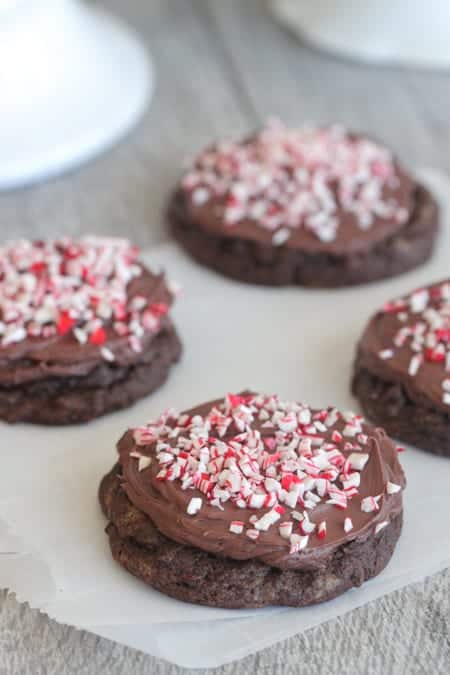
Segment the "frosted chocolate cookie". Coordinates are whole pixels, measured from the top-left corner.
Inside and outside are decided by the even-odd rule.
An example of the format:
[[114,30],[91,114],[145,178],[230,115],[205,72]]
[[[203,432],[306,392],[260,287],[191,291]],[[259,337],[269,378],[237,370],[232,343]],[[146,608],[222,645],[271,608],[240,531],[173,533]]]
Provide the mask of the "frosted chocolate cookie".
[[85,422],[111,411],[126,407],[155,389],[166,379],[170,367],[180,356],[180,342],[169,316],[173,296],[163,274],[154,274],[139,261],[138,250],[125,240],[88,237],[75,241],[65,237],[54,241],[15,241],[0,247],[0,419],[10,422],[30,422],[52,425]]
[[388,149],[363,136],[352,134],[340,127],[288,129],[278,123],[271,123],[250,138],[219,143],[203,151],[183,177],[171,201],[169,215],[173,235],[198,262],[234,279],[257,284],[278,285],[295,284],[320,287],[336,287],[369,282],[403,273],[421,264],[430,256],[437,230],[438,214],[436,203],[428,191],[404,170]]
[[435,454],[450,456],[450,281],[444,281],[415,291],[403,297],[389,302],[370,320],[358,345],[353,378],[353,392],[360,402],[367,417],[385,428],[389,434]]
[[265,396],[244,392],[200,405],[180,415],[171,409],[151,424],[127,431],[118,444],[119,461],[100,485],[100,503],[110,522],[107,529],[113,556],[127,570],[161,592],[184,601],[220,607],[234,608],[273,605],[303,606],[328,600],[378,574],[390,560],[402,526],[402,493],[405,481],[395,446],[383,430],[370,427],[360,417],[331,408],[315,411],[304,405],[282,401],[278,396]]

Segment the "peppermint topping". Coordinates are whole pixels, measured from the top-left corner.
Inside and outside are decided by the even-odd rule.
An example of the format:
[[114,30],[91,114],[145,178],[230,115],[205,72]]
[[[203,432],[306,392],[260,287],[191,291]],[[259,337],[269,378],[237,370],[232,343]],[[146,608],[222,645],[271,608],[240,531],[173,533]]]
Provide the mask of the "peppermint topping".
[[386,485],[386,490],[387,494],[391,494],[389,495],[395,494],[401,491],[401,486],[392,482],[388,481]]
[[272,240],[275,246],[284,245],[293,229],[304,228],[324,242],[336,240],[341,218],[348,213],[361,230],[368,230],[380,219],[403,223],[408,219],[408,212],[394,196],[400,185],[396,167],[389,150],[368,139],[354,136],[341,127],[288,129],[277,121],[272,121],[249,140],[238,142],[222,142],[200,154],[182,182],[182,187],[189,194],[193,204],[200,207],[215,199],[225,223],[231,227],[242,221],[249,220],[274,233]]
[[130,456],[135,458],[138,459],[138,471],[140,472],[147,468],[151,465],[152,460],[151,457],[149,457],[138,452],[132,452],[131,451]]
[[286,539],[290,539],[291,533],[292,535],[293,523],[290,521],[286,521],[279,526],[279,530],[280,536]]
[[190,515],[194,515],[199,512],[202,506],[202,499],[200,498],[192,498],[189,503],[189,504],[187,508],[187,513]]
[[[194,515],[204,508],[217,508],[222,510],[228,501],[243,512],[258,511],[242,520],[232,520],[227,527],[231,533],[255,540],[274,528],[281,538],[287,540],[292,555],[304,549],[312,537],[325,539],[328,525],[323,519],[314,520],[315,508],[325,503],[346,511],[352,499],[358,499],[362,512],[378,511],[381,496],[360,498],[359,493],[362,473],[370,459],[370,438],[363,430],[363,418],[350,412],[341,413],[334,409],[315,411],[302,404],[283,401],[279,397],[250,394],[230,395],[203,414],[180,414],[169,409],[155,422],[133,430],[133,438],[138,447],[152,446],[158,466],[156,479],[162,481],[177,481],[184,491],[198,490],[205,498],[192,498],[187,505],[187,514]],[[352,441],[347,441],[335,426],[352,428]],[[388,482],[385,493],[392,494],[401,487]],[[354,527],[347,516],[343,525],[346,532]],[[132,456],[137,458],[142,467],[142,454],[134,452]]]
[[290,553],[291,555],[300,551],[306,548],[308,544],[309,538],[308,536],[301,536],[296,534],[292,534],[290,538]]
[[229,528],[229,531],[235,534],[240,534],[243,532],[245,523],[241,521],[232,521]]
[[324,539],[326,536],[326,521],[322,521],[318,526],[317,535],[319,539]]
[[392,343],[380,351],[378,355],[381,359],[393,358],[401,349],[407,349],[409,353],[409,359],[407,369],[408,375],[413,378],[417,376],[424,364],[436,364],[441,368],[442,378],[442,402],[450,407],[450,280],[439,285],[417,290],[405,297],[386,303],[383,309],[384,313],[394,315],[399,324],[398,328],[393,337]]
[[161,303],[149,303],[148,299],[139,295],[129,298],[127,292],[128,284],[143,273],[138,261],[139,251],[126,240],[92,237],[75,240],[67,238],[47,242],[22,240],[8,243],[0,248],[0,348],[31,338],[47,338],[70,335],[81,345],[89,344],[97,346],[103,358],[110,363],[116,359],[113,353],[106,345],[108,331],[119,337],[127,337],[131,348],[137,352],[142,350],[142,335],[159,331],[160,318],[168,312],[168,305]]
[[380,496],[371,496],[364,498],[361,502],[361,511],[368,513],[380,510],[379,509],[379,503]]

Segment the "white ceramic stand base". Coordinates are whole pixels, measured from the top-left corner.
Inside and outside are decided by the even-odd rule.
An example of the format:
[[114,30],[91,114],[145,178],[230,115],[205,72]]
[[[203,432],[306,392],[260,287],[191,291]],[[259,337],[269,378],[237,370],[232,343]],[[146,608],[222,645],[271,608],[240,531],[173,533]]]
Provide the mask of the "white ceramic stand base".
[[90,7],[77,0],[16,0],[10,8],[0,10],[0,77],[1,87],[0,110],[0,190],[14,188],[47,178],[84,162],[115,142],[133,126],[147,105],[153,88],[153,72],[147,53],[127,28],[102,10]]
[[426,68],[450,68],[450,41],[449,37],[450,15],[450,1],[443,0],[379,0],[375,2],[347,0],[271,0],[271,7],[277,18],[295,32],[319,47],[354,59],[383,64],[398,64]]

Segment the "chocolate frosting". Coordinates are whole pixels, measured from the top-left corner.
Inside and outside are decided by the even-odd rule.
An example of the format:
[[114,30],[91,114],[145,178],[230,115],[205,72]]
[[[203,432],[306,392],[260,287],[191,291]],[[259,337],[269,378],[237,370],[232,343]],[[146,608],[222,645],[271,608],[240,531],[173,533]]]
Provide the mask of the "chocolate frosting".
[[[0,349],[0,386],[12,386],[53,376],[84,376],[93,371],[100,363],[104,363],[99,346],[90,343],[80,344],[72,333],[47,338],[41,337],[29,337],[22,341],[10,344]],[[173,298],[166,284],[164,274],[154,274],[141,264],[142,274],[131,281],[127,288],[128,301],[139,295],[145,297],[152,303],[160,303],[172,304]],[[126,337],[119,337],[110,324],[105,324],[106,338],[104,346],[114,351],[115,363],[120,366],[130,365],[139,359],[139,354],[132,350]],[[154,333],[146,332],[142,337],[142,346],[144,351],[153,338]]]
[[[365,450],[370,456],[361,474],[361,483],[359,494],[350,500],[346,509],[342,510],[331,504],[321,503],[312,510],[310,520],[316,523],[326,520],[327,532],[323,541],[314,535],[310,536],[307,548],[300,552],[290,554],[289,544],[280,536],[278,526],[285,521],[291,520],[292,509],[288,508],[276,525],[261,533],[257,541],[250,540],[245,534],[237,535],[229,531],[230,522],[236,520],[245,522],[245,527],[252,528],[250,517],[261,517],[268,509],[239,508],[229,501],[223,504],[223,510],[206,503],[195,516],[188,515],[187,508],[192,497],[205,497],[197,488],[182,490],[179,480],[167,481],[156,479],[160,467],[155,457],[155,443],[137,447],[132,431],[125,433],[118,445],[123,478],[123,487],[131,501],[138,509],[147,514],[159,530],[170,539],[184,545],[189,545],[211,553],[239,560],[258,559],[267,564],[282,569],[315,569],[325,565],[327,560],[337,547],[356,538],[373,536],[376,524],[388,521],[403,508],[401,492],[386,494],[386,485],[388,481],[404,487],[405,483],[404,475],[397,458],[396,447],[382,429],[375,429],[363,423],[363,432],[369,436]],[[361,501],[364,497],[380,495],[379,511],[367,513],[361,510]],[[188,415],[204,415],[214,406],[220,404],[219,399],[186,411]],[[330,442],[333,430],[342,431],[346,423],[341,418],[321,437]],[[153,458],[150,466],[139,472],[136,453]],[[263,428],[261,422],[255,421],[251,427],[266,436],[273,434],[273,429]],[[344,530],[344,521],[348,516],[353,520],[353,529],[347,534]],[[229,430],[221,440],[225,442],[237,433],[235,428]],[[343,449],[345,439],[336,445],[345,456],[350,454]]]
[[[443,400],[443,383],[450,377],[445,365],[445,359],[435,361],[424,357],[415,375],[409,373],[412,357],[424,352],[411,349],[411,339],[409,338],[400,346],[395,345],[394,340],[399,331],[406,327],[413,326],[424,321],[423,313],[431,309],[438,311],[443,304],[437,292],[441,287],[450,284],[447,280],[416,291],[405,298],[389,303],[372,317],[366,327],[358,345],[358,364],[382,379],[401,384],[409,397],[414,401],[427,404],[431,407],[436,408],[450,416],[450,405]],[[425,290],[428,294],[428,300],[422,312],[412,311],[410,303],[413,294]],[[447,299],[444,304],[444,315],[450,306]],[[383,354],[392,351],[392,356],[383,358]],[[450,321],[444,319],[444,326],[450,326]],[[446,337],[442,344],[449,345]]]
[[[321,241],[314,234],[302,227],[292,230],[291,235],[284,245],[289,248],[296,249],[301,249],[311,253],[328,253],[336,255],[346,255],[371,248],[381,241],[394,235],[404,227],[404,223],[399,222],[392,219],[376,218],[371,228],[367,230],[363,230],[357,226],[355,216],[341,209],[335,214],[339,221],[336,239],[330,242]],[[272,246],[273,232],[259,226],[256,221],[247,219],[239,222],[231,227],[224,223],[223,216],[224,197],[218,197],[202,205],[194,205],[183,192],[185,199],[186,217],[198,226],[214,234],[219,234],[226,237],[241,238]],[[416,182],[396,163],[396,174],[399,180],[398,186],[395,190],[386,187],[382,194],[386,200],[395,196],[397,203],[408,212],[408,221],[415,210],[416,202]]]
[[[327,187],[332,193],[336,208],[331,215],[337,222],[336,237],[330,241],[322,240],[304,226],[290,227],[282,223],[276,229],[264,227],[259,219],[245,217],[232,224],[226,222],[224,215],[226,202],[230,199],[230,189],[224,192],[212,190],[208,199],[198,204],[192,197],[193,190],[188,188],[190,175],[194,176],[198,186],[202,187],[202,177],[212,182],[210,177],[217,168],[208,164],[199,169],[202,158],[201,154],[191,169],[191,174],[186,174],[180,184],[178,193],[182,198],[187,219],[200,228],[220,236],[252,240],[272,246],[274,231],[286,227],[291,234],[283,244],[286,248],[301,249],[311,253],[327,253],[335,255],[347,255],[361,251],[365,251],[400,231],[411,218],[416,207],[417,197],[416,182],[395,159],[389,159],[392,176],[382,184],[381,199],[384,203],[395,205],[395,211],[403,213],[403,218],[373,214],[373,221],[368,229],[360,227],[355,213],[348,209],[339,197],[337,184],[329,183]],[[237,152],[258,138],[257,134],[236,144]],[[299,159],[297,167],[289,165],[283,168],[288,177],[298,168],[302,168],[302,163]],[[347,132],[346,137],[351,145],[364,137]],[[207,148],[206,153],[220,152],[221,143]],[[228,181],[231,177],[219,174],[218,184]],[[260,167],[260,173],[264,175],[265,167],[263,160]],[[383,153],[390,154],[381,146],[375,146]]]

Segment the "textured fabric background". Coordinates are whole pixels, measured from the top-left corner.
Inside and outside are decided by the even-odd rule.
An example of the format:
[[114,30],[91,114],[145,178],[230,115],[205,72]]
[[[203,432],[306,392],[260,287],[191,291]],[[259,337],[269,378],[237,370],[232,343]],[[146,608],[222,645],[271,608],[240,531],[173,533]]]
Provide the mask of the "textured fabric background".
[[[41,236],[92,231],[131,236],[142,246],[163,241],[165,237],[162,213],[168,195],[180,170],[180,161],[217,135],[247,132],[269,115],[278,115],[293,124],[306,119],[321,122],[339,120],[351,127],[366,130],[393,146],[408,164],[450,169],[449,75],[362,67],[322,55],[297,42],[267,17],[264,0],[110,0],[107,4],[135,26],[153,53],[159,81],[155,98],[145,118],[128,140],[84,168],[46,184],[0,196],[0,225],[3,238],[20,235]],[[450,670],[450,569],[420,584],[414,585],[240,662],[218,669],[215,673],[328,675],[381,674],[448,674]],[[0,591],[0,673],[32,675],[143,674],[179,675],[188,672],[85,632],[56,624]]]

